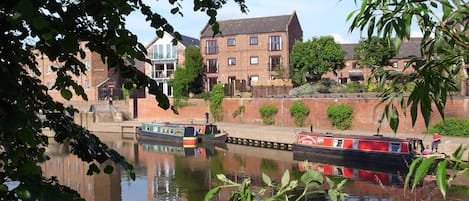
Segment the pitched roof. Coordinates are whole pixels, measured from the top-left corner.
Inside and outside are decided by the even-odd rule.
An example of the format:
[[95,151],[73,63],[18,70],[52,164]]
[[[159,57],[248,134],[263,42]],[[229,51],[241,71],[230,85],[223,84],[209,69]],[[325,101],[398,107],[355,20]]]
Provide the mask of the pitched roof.
[[[198,39],[187,36],[181,34],[181,41],[178,42],[180,43],[186,47],[195,46],[199,47],[200,45],[200,40]],[[147,49],[156,42],[159,38],[157,35],[156,37],[151,40],[146,46]],[[174,36],[169,34],[172,38],[174,38]]]
[[200,45],[200,40],[198,39],[183,35],[181,35],[182,39],[181,37],[181,42],[184,46],[188,47],[192,46],[196,46],[199,47]]
[[[411,38],[407,41],[402,42],[400,49],[398,53],[394,58],[405,58],[410,56],[421,57],[422,57],[420,50],[420,48],[421,38]],[[348,60],[354,59],[354,55],[355,55],[354,49],[357,44],[358,43],[350,43],[348,44],[340,44],[342,49],[347,52],[346,53],[345,59]]]
[[[289,23],[292,16],[295,15],[295,11],[292,15],[285,15],[265,17],[250,18],[240,19],[224,20],[218,21],[219,25],[219,29],[224,36],[233,35],[246,34],[259,33],[282,32],[287,31],[287,27]],[[211,25],[207,24],[202,30],[200,36],[203,37],[212,37],[213,33]]]

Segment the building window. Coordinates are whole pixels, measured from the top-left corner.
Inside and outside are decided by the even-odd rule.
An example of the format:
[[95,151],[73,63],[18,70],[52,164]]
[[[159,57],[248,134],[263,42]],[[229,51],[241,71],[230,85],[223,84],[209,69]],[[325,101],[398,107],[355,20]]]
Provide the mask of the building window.
[[52,71],[52,66],[50,65],[48,65],[46,69],[47,74],[48,73],[51,73]]
[[258,64],[259,60],[260,59],[256,56],[252,56],[251,58],[250,56],[250,64]]
[[85,80],[85,88],[91,88],[90,80],[86,79],[88,80]]
[[269,50],[272,51],[280,51],[282,49],[281,44],[282,40],[281,42],[281,36],[277,35],[275,36],[270,36],[269,39]]
[[274,71],[276,68],[281,66],[281,56],[270,56],[269,59],[269,71]]
[[47,82],[47,87],[49,90],[52,89],[52,83],[51,82]]
[[236,44],[236,42],[234,38],[231,38],[227,39],[227,45],[230,46],[235,46]]
[[394,68],[398,68],[398,63],[396,62],[392,62],[392,67]]
[[228,58],[228,65],[236,65],[236,58]]
[[89,70],[91,68],[90,63],[87,59],[84,63],[86,71],[87,70]]
[[275,80],[276,78],[276,76],[274,75],[270,75],[269,78],[269,80]]
[[217,41],[215,40],[207,40],[206,45],[206,54],[217,54],[218,52],[218,48]]
[[207,62],[207,72],[210,73],[214,73],[218,72],[218,64],[217,59],[208,59]]
[[254,37],[250,37],[250,42],[249,40],[250,44],[251,45],[257,45],[258,43],[258,37],[256,36]]
[[357,62],[352,62],[352,68],[355,69],[358,67]]
[[175,46],[171,44],[157,44],[153,46],[152,60],[153,59],[174,59],[177,57],[176,50],[176,46]]
[[252,84],[252,82],[255,82],[259,80],[259,76],[257,75],[252,75],[251,77],[250,75],[249,82],[249,86],[253,85]]

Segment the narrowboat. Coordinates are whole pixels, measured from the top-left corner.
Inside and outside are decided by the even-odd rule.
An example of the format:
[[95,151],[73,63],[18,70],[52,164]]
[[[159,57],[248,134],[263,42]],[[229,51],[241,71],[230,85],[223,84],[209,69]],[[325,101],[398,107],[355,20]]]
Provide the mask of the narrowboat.
[[165,123],[153,122],[144,122],[141,126],[137,128],[138,139],[142,139],[159,140],[173,142],[181,142],[185,145],[193,145],[197,144],[198,140],[197,134],[193,126],[184,126],[176,124]]
[[213,124],[200,124],[198,125],[190,125],[195,128],[199,141],[203,143],[205,142],[212,143],[225,143],[227,139],[228,135],[228,133],[224,131],[218,129],[217,125]]
[[374,135],[370,136],[356,135],[339,134],[312,132],[301,131],[297,135],[296,141],[294,142],[292,147],[294,154],[301,156],[304,158],[328,157],[334,159],[379,165],[386,166],[402,167],[403,166],[408,167],[411,161],[418,153],[417,147],[421,146],[422,140],[414,138],[405,139],[390,137],[385,137],[381,135]]

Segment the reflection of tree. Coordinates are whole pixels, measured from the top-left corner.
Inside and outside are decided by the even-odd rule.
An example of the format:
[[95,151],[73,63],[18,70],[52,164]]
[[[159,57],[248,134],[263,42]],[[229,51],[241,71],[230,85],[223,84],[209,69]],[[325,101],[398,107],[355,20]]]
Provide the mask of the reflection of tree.
[[245,165],[245,161],[243,157],[238,154],[235,154],[234,157],[234,159],[238,162],[240,166],[244,168],[246,164]]
[[217,175],[215,174],[220,174],[224,173],[224,167],[223,163],[224,159],[224,155],[222,153],[218,152],[219,153],[215,156],[210,158],[210,171],[212,176]]
[[261,169],[263,173],[269,174],[274,173],[278,171],[278,165],[274,160],[268,159],[262,159],[261,162]]
[[206,192],[208,192],[209,188],[208,182],[209,178],[208,174],[210,170],[202,168],[196,168],[192,167],[184,157],[179,156],[175,156],[175,174],[173,180],[182,192],[187,199],[188,200],[203,200],[205,196]]

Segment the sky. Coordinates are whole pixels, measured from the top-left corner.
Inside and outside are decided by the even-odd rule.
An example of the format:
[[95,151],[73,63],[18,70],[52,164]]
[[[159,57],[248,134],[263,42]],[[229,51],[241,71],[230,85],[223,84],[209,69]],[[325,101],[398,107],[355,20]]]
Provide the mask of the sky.
[[[356,31],[349,33],[350,22],[346,20],[348,14],[359,8],[352,0],[250,0],[246,0],[246,4],[249,10],[247,14],[241,12],[238,5],[232,0],[229,0],[227,4],[218,11],[217,19],[221,20],[284,15],[290,15],[295,11],[299,19],[300,24],[303,30],[303,40],[305,41],[315,37],[332,35],[338,43],[355,43],[359,41],[360,37],[360,31]],[[183,16],[170,14],[170,5],[167,0],[143,0],[157,12],[166,18],[173,27],[182,34],[190,37],[199,38],[200,32],[206,24],[209,18],[205,13],[194,13],[193,8],[193,0],[178,1],[182,6],[182,10]],[[136,33],[141,43],[148,44],[156,35],[149,25],[144,23],[144,19],[141,15],[133,14],[128,18],[127,28]]]

